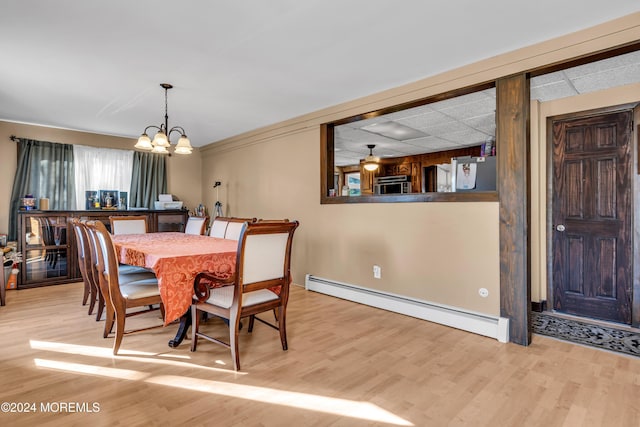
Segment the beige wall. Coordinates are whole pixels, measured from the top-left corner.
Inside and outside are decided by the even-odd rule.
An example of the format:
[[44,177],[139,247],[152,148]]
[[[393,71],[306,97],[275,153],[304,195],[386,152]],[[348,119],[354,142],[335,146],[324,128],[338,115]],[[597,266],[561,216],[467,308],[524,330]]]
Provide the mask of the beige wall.
[[[257,217],[298,219],[302,226],[296,231],[292,269],[295,283],[304,284],[304,274],[311,274],[330,279],[449,305],[462,306],[485,313],[499,314],[498,203],[464,203],[464,209],[453,203],[319,205],[319,128],[314,127],[239,148],[203,154],[203,181],[208,184],[218,180],[223,183],[219,196],[227,215]],[[373,279],[372,270],[374,263],[382,267],[382,279]],[[215,191],[212,187],[205,196],[210,207],[215,201]],[[491,291],[488,298],[479,298],[478,287],[485,287]]]
[[[0,233],[7,233],[8,227],[9,204],[16,167],[17,158],[16,143],[10,140],[11,135],[33,139],[54,142],[123,149],[133,149],[136,140],[128,138],[110,136],[60,129],[14,123],[0,121]],[[168,185],[168,191],[177,196],[191,209],[197,206],[201,201],[202,184],[201,177],[201,163],[197,148],[191,156],[172,155],[167,161]]]
[[[292,267],[295,281],[302,284],[306,273],[338,281],[493,315],[500,314],[498,203],[420,203],[320,205],[320,155],[319,124],[479,83],[638,40],[640,36],[640,12],[600,26],[489,59],[411,84],[369,96],[219,142],[202,149],[203,163],[204,198],[210,207],[215,201],[215,193],[211,186],[216,179],[223,182],[220,198],[227,215],[295,218],[301,222],[295,241]],[[540,238],[538,226],[536,294],[541,294]],[[372,268],[374,264],[382,266],[382,280],[373,279]],[[541,164],[536,164],[531,179],[538,183]],[[477,294],[480,287],[489,289],[489,297],[483,298]],[[537,221],[547,221],[538,215]],[[538,212],[544,207],[535,205]]]

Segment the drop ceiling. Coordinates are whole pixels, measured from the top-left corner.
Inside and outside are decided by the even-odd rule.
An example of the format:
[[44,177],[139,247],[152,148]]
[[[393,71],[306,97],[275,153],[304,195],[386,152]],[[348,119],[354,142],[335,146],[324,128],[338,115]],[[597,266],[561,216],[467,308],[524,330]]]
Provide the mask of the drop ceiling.
[[[477,145],[495,137],[495,88],[482,91],[361,121],[353,122],[336,127],[334,144],[335,148],[335,166],[357,165],[369,152],[368,145],[375,144],[374,154],[380,157],[397,157],[448,150]],[[615,57],[531,78],[531,98],[543,102],[640,82],[640,50]],[[385,124],[390,122],[401,124],[420,132],[426,136],[399,141],[391,137],[373,134],[365,129],[377,124]]]
[[[164,115],[164,94],[159,85],[164,82],[173,84],[168,103],[169,126],[182,126],[196,147],[415,81],[471,63],[606,22],[639,11],[635,1],[604,2],[600,0],[540,0],[516,5],[507,0],[467,1],[463,2],[410,0],[396,2],[385,0],[245,0],[241,1],[161,0],[113,0],[106,2],[79,0],[3,0],[0,15],[0,120],[136,138],[147,125],[160,125]],[[467,134],[451,135],[432,143],[445,145],[492,133],[486,118],[466,110]],[[546,82],[540,85],[539,91],[580,90],[587,81],[567,74],[556,83]],[[442,121],[442,136],[447,126],[443,111],[428,111]],[[420,115],[400,119],[405,125],[421,121]],[[465,106],[449,106],[449,115]]]

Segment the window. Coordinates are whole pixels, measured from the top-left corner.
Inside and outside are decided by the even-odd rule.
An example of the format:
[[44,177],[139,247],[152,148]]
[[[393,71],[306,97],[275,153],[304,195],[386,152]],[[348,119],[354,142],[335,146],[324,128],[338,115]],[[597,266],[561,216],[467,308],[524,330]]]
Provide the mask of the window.
[[[494,83],[484,85],[349,118],[323,125],[322,133],[323,157],[322,203],[343,203],[454,200],[497,200],[496,185],[496,92]],[[456,185],[457,163],[472,164],[474,182],[461,186]],[[354,180],[354,175],[359,179],[359,191],[343,191],[351,187],[348,179]]]
[[123,192],[127,193],[130,189],[133,166],[133,151],[74,145],[74,155],[77,211],[86,209],[86,195],[88,191],[93,192],[103,190]]

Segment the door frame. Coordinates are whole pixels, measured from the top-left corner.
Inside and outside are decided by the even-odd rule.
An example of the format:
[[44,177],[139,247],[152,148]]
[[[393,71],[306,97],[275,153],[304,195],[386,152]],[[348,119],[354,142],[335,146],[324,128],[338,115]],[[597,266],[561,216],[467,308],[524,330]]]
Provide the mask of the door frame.
[[631,245],[633,261],[632,281],[631,326],[636,328],[640,327],[640,279],[637,275],[640,271],[640,209],[638,205],[640,188],[640,165],[638,161],[640,122],[640,101],[636,102],[611,106],[550,116],[546,118],[546,180],[547,184],[546,195],[546,247],[547,305],[551,311],[554,307],[553,259],[553,164],[554,158],[552,121],[557,120],[563,120],[575,118],[584,118],[631,110],[633,118],[630,141],[632,162],[630,170],[632,191],[631,200],[633,211],[631,215],[631,228],[632,232]]

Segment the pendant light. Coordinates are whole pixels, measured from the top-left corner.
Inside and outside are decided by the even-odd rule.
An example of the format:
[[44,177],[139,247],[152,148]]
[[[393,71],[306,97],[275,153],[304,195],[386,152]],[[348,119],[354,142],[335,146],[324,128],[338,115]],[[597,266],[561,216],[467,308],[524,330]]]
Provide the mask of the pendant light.
[[379,165],[380,158],[376,156],[374,156],[372,152],[373,148],[375,148],[375,145],[371,144],[370,144],[366,146],[369,148],[370,152],[369,154],[364,160],[363,166],[365,170],[370,171],[374,171],[378,169]]
[[[166,83],[159,84],[165,91],[165,111],[164,122],[159,126],[152,125],[147,126],[135,145],[135,149],[150,150],[155,153],[165,154],[170,152],[168,150],[171,144],[170,137],[173,132],[179,132],[181,136],[178,140],[174,152],[178,154],[191,154],[193,149],[187,137],[183,128],[179,126],[175,126],[169,129],[168,124],[168,90],[174,87],[170,84]],[[158,129],[152,141],[146,132],[150,129]]]

